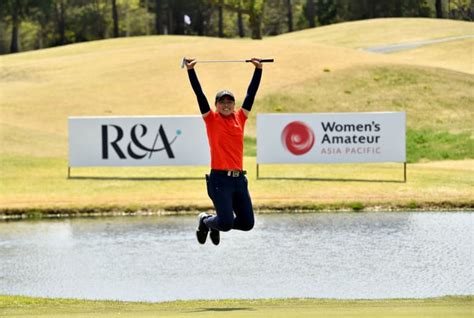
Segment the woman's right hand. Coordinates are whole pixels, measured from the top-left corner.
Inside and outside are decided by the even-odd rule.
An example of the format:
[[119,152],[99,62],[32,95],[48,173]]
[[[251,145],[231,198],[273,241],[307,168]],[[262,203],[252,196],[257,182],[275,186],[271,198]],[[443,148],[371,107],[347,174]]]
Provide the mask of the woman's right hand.
[[184,57],[185,64],[188,70],[191,69],[193,69],[195,65],[197,62],[195,58],[189,58],[191,59],[185,58]]

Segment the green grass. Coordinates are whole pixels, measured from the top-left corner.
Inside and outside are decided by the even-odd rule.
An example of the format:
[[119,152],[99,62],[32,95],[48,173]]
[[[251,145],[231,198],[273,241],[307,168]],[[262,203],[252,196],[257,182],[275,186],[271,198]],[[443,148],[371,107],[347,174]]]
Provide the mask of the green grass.
[[454,134],[444,131],[437,131],[426,128],[428,129],[414,130],[409,129],[407,132],[407,161],[411,163],[423,160],[429,160],[433,161],[440,160],[456,160],[470,158],[474,158],[474,140],[469,132]]
[[168,317],[172,318],[183,317],[207,317],[264,318],[268,317],[283,318],[323,317],[378,318],[416,318],[423,317],[427,318],[436,317],[451,318],[472,317],[473,305],[473,296],[448,297],[425,299],[362,300],[291,299],[235,300],[205,301],[179,301],[159,303],[141,303],[106,301],[95,301],[35,298],[16,296],[0,296],[0,317],[88,317],[104,318],[109,317]]
[[351,204],[351,206],[352,210],[356,212],[361,211],[362,211],[364,207],[363,203],[359,202],[355,202]]
[[257,147],[256,142],[256,138],[248,136],[244,136],[244,156],[246,156],[255,157],[256,155]]
[[[255,157],[244,157],[244,168],[248,171],[249,187],[255,209],[303,209],[326,210],[341,209],[354,210],[354,202],[362,203],[364,209],[383,207],[388,209],[408,207],[409,203],[416,202],[419,208],[429,208],[433,206],[452,208],[473,208],[474,160],[432,162],[408,164],[408,183],[403,183],[403,165],[391,163],[369,164],[336,164],[260,165],[260,178],[278,178],[256,180],[256,166]],[[73,168],[72,173],[73,179],[67,179],[67,160],[58,158],[33,158],[26,156],[12,156],[0,155],[0,214],[27,212],[34,216],[39,211],[69,213],[84,212],[145,211],[156,212],[160,210],[186,211],[212,209],[211,202],[207,195],[203,175],[208,172],[208,167],[149,167]],[[198,178],[185,181],[179,178]]]

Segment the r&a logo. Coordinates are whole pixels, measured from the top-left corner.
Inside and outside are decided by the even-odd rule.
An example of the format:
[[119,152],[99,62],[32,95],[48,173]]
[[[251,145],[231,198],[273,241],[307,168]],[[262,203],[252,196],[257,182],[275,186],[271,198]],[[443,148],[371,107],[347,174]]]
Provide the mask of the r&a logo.
[[[149,160],[154,152],[166,151],[168,157],[171,159],[175,158],[171,146],[181,132],[180,130],[177,130],[177,134],[170,142],[162,125],[159,126],[152,145],[147,146],[142,143],[141,139],[147,134],[148,130],[146,126],[142,124],[135,124],[130,131],[130,136],[131,142],[129,142],[126,148],[126,152],[132,159],[144,159],[147,155]],[[119,143],[124,136],[124,130],[119,126],[111,124],[111,125],[101,125],[102,133],[102,159],[109,159],[109,147],[110,145],[120,159],[127,159],[124,150],[120,147]],[[116,136],[114,140],[109,140],[109,129],[115,130]],[[164,147],[155,148],[159,138],[160,138]]]

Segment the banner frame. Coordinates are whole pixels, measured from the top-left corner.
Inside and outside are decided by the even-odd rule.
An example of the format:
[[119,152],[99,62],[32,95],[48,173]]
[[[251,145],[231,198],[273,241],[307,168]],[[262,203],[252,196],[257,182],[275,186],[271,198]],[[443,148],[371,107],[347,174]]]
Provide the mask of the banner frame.
[[[276,180],[281,179],[313,180],[328,181],[364,181],[371,182],[369,181],[392,182],[400,182],[407,183],[407,172],[406,149],[406,111],[382,111],[380,112],[350,112],[347,114],[366,114],[375,113],[373,114],[382,113],[404,113],[404,117],[405,145],[405,161],[385,161],[363,162],[351,162],[341,163],[333,162],[335,163],[328,162],[325,164],[345,164],[382,163],[403,163],[403,181],[397,180],[369,180],[371,179],[363,180],[339,179],[330,179],[307,178],[301,177],[296,178],[277,176],[274,177],[270,176],[260,177],[260,166],[263,163],[258,163],[258,160],[256,160],[256,179],[259,180],[272,179]],[[345,114],[340,112],[328,113],[316,113],[313,112],[309,113],[287,113],[287,115],[324,114]],[[290,165],[301,164],[297,162],[283,162],[281,163],[264,163],[267,164],[286,164]],[[261,115],[286,115],[281,113],[265,113]],[[307,164],[322,164],[319,162],[312,162],[310,163],[304,163]],[[258,128],[257,129],[257,140],[258,138]],[[258,120],[256,125],[258,126]],[[258,147],[258,141],[257,143],[257,149]]]
[[[170,175],[172,176],[159,176],[155,177],[151,176],[124,176],[122,177],[110,175],[112,176],[95,175],[87,176],[73,174],[72,168],[96,168],[98,169],[105,168],[140,167],[145,168],[167,168],[167,170],[196,167],[205,167],[209,164],[189,163],[174,165],[137,165],[100,165],[71,165],[70,154],[70,126],[71,120],[80,119],[78,120],[91,119],[103,119],[106,121],[118,119],[120,120],[127,119],[133,120],[138,119],[163,119],[197,118],[202,121],[202,116],[196,115],[121,115],[105,116],[100,115],[96,116],[67,116],[68,128],[68,152],[67,175],[67,179],[101,179],[105,180],[109,179],[120,180],[200,180],[204,179],[204,172],[202,176],[185,176],[181,177]],[[203,134],[206,146],[208,146],[204,123],[202,122]]]

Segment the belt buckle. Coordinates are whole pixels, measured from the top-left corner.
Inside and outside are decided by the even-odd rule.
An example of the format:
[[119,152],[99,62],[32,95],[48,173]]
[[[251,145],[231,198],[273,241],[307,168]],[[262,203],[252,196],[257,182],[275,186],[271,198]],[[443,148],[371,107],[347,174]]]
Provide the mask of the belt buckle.
[[236,170],[231,170],[233,171],[229,171],[229,175],[233,177],[239,177],[240,171]]

